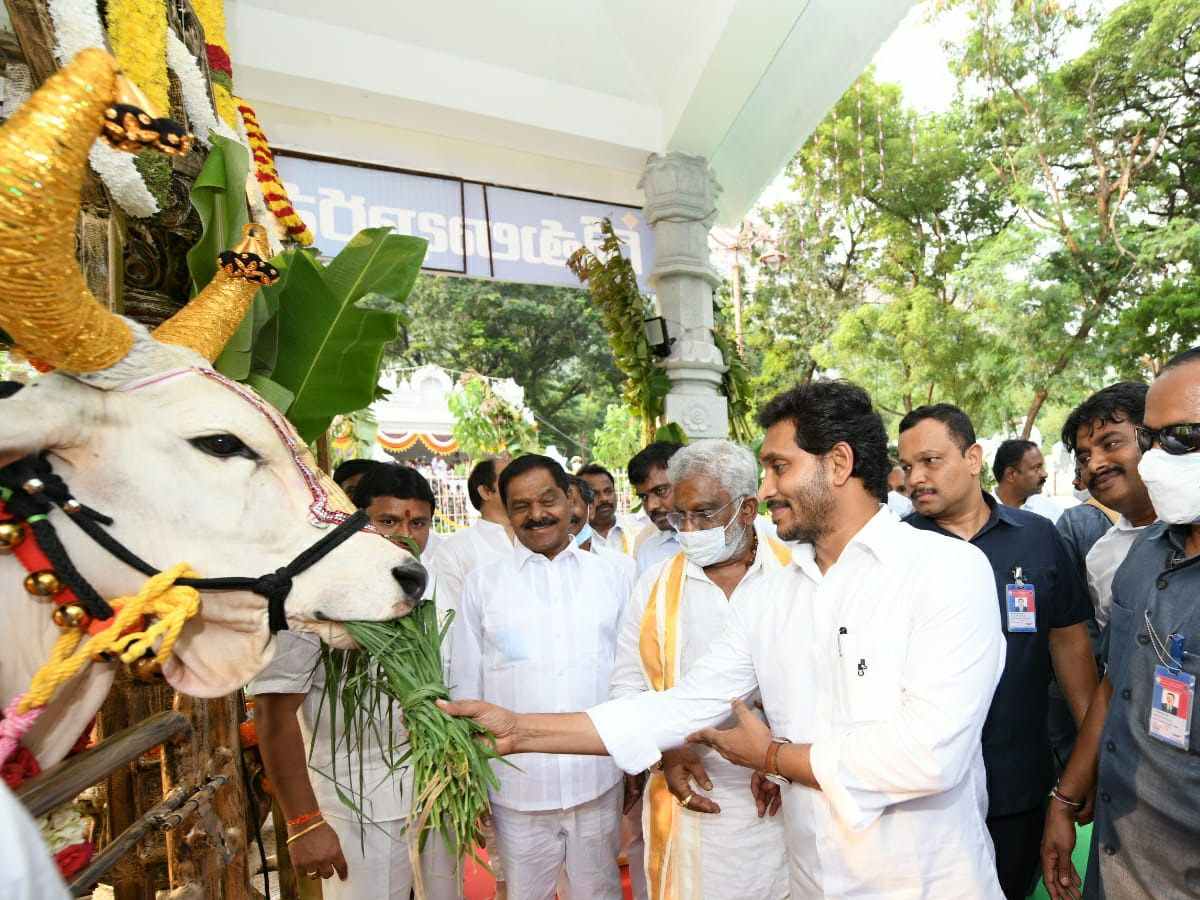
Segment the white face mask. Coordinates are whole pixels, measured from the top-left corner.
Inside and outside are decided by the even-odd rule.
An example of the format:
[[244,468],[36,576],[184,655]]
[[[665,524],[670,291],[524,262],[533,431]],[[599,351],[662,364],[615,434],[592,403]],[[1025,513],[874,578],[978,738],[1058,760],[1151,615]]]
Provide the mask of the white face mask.
[[579,533],[573,537],[574,541],[577,545],[581,545],[592,539],[594,533],[589,521],[588,523],[586,520]]
[[1169,524],[1191,524],[1200,519],[1200,451],[1174,456],[1158,447],[1145,452],[1138,465],[1139,474],[1146,487],[1158,519]]
[[1090,491],[1086,489],[1080,490],[1073,490],[1072,493],[1075,499],[1081,503],[1083,503],[1092,498]]
[[703,568],[709,566],[728,561],[741,549],[748,527],[738,521],[727,525],[699,531],[679,531],[676,535],[682,550],[690,561]]

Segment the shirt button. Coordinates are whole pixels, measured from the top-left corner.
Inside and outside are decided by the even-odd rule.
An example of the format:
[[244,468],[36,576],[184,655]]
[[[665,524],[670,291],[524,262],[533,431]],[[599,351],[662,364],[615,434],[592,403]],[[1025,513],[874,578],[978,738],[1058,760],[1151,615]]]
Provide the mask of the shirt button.
[[1116,744],[1112,741],[1108,741],[1106,745],[1106,749],[1111,752],[1115,752],[1116,748]]
[[1103,802],[1108,803],[1111,801],[1111,795],[1107,792],[1103,792],[1100,794],[1100,798]]
[[1129,700],[1131,697],[1131,690],[1127,688],[1122,690],[1121,695],[1123,699]]
[[1142,634],[1138,634],[1138,640],[1139,644],[1144,645],[1149,644],[1150,640],[1148,635]]
[[1116,854],[1116,848],[1110,845],[1106,845],[1102,848],[1105,855],[1112,856]]
[[1168,587],[1168,583],[1167,579],[1163,578],[1159,578],[1156,583],[1157,588],[1160,590],[1164,590]]

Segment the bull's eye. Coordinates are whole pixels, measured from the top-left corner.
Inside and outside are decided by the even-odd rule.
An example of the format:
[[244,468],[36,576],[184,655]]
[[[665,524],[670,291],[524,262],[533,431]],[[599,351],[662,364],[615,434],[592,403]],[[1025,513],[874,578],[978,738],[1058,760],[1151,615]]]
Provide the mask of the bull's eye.
[[190,439],[189,443],[206,454],[219,458],[228,458],[238,456],[255,461],[261,458],[239,438],[229,433],[219,433]]

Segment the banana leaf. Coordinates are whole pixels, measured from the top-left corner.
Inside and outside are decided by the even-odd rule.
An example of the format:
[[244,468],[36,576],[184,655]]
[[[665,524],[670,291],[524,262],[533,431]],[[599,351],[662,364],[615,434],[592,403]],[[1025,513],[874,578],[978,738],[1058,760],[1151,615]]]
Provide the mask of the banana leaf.
[[[212,133],[210,152],[193,186],[190,199],[202,222],[202,236],[187,254],[193,296],[203,289],[217,272],[217,255],[233,246],[241,237],[242,227],[249,222],[245,191],[249,165],[249,156],[245,148],[233,141]],[[215,368],[226,376],[243,381],[251,372],[251,354],[255,333],[255,318],[265,319],[260,290],[251,307],[255,314],[247,315],[215,363]]]
[[271,379],[295,396],[285,413],[306,441],[314,440],[327,429],[335,415],[368,407],[374,398],[384,346],[397,338],[401,304],[413,287],[428,245],[424,239],[389,234],[387,227],[362,230],[326,268],[299,250],[283,254],[286,276],[277,288],[279,300],[277,348]]

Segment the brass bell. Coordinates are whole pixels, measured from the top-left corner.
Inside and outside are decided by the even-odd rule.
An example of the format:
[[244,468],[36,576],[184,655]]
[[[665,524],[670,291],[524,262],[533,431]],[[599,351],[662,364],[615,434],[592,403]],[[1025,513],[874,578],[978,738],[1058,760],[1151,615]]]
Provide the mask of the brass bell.
[[133,661],[127,666],[130,675],[137,681],[150,683],[161,682],[163,678],[161,665],[153,656],[147,655]]
[[40,597],[51,597],[62,591],[64,586],[57,573],[52,570],[42,570],[28,574],[24,580],[24,587],[29,594]]
[[12,520],[0,521],[0,553],[10,553],[25,538],[25,526],[19,522]]
[[55,624],[64,629],[75,628],[86,623],[89,617],[83,609],[75,604],[59,606],[53,613],[52,617]]

